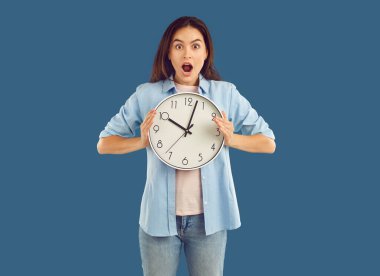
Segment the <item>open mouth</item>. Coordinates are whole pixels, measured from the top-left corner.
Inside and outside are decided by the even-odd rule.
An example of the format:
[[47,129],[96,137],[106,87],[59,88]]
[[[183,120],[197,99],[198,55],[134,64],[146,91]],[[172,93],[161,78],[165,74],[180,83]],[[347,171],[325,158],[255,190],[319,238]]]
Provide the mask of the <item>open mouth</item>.
[[189,63],[184,63],[182,66],[183,71],[189,73],[187,72],[191,72],[193,68],[193,66]]

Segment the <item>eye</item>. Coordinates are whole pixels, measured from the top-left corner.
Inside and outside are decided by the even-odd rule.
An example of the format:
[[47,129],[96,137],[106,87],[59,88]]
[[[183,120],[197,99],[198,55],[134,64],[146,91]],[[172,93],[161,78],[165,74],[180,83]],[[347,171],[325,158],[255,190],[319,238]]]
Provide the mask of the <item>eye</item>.
[[177,48],[178,50],[182,48],[182,45],[180,44],[178,44],[174,46],[176,50]]
[[199,49],[201,46],[199,44],[195,44],[193,45],[195,49]]

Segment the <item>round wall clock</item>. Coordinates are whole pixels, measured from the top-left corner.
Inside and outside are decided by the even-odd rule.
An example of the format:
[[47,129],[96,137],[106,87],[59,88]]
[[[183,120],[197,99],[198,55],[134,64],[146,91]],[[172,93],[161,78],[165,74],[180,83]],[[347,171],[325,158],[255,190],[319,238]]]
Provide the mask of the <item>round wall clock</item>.
[[211,100],[199,94],[190,92],[177,93],[166,98],[159,103],[156,108],[157,112],[152,125],[149,131],[149,141],[152,149],[159,159],[168,165],[176,169],[185,170],[193,170],[201,167],[214,160],[221,150],[224,144],[224,138],[218,127],[213,120],[214,116],[222,117],[221,111]]

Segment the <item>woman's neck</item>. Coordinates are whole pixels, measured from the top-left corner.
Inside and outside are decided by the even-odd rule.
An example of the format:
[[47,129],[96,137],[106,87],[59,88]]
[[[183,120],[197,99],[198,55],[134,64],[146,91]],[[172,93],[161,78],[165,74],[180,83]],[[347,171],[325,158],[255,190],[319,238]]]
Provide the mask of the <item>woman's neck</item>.
[[180,84],[175,82],[175,85],[177,90],[183,92],[181,91],[186,92],[197,92],[198,90],[198,86],[193,86]]

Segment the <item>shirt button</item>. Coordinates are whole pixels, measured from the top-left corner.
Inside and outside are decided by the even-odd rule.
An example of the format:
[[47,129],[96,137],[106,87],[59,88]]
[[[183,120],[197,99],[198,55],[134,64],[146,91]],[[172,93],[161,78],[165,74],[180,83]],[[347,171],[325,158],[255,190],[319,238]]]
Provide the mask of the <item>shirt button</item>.
[[207,201],[205,201],[204,204],[207,205]]
[[205,179],[205,176],[202,176],[202,179]]

